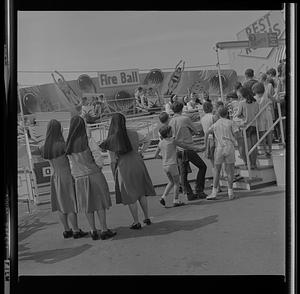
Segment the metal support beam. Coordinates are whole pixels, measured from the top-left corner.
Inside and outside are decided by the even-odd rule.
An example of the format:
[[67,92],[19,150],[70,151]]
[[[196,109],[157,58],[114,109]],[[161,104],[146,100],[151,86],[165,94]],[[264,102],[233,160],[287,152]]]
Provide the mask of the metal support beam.
[[[234,41],[220,42],[216,43],[216,48],[221,50],[225,49],[229,49],[250,48],[249,41],[247,40],[245,41]],[[285,45],[285,39],[278,39],[278,46]]]
[[219,81],[220,91],[221,99],[224,103],[223,89],[221,75],[220,63],[219,61],[218,48],[215,48],[215,49],[217,56],[217,65],[218,73]]

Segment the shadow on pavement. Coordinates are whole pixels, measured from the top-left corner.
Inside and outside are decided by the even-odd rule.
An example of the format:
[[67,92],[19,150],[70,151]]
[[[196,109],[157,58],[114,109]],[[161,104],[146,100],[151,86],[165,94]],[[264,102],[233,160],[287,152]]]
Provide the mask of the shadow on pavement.
[[202,200],[198,200],[194,202],[189,202],[185,205],[207,205],[217,203],[231,201],[229,202],[236,201],[240,198],[244,198],[262,196],[273,196],[277,194],[283,193],[286,191],[270,191],[266,192],[257,190],[259,191],[251,190],[253,191],[233,191],[236,196],[236,198],[232,200],[229,200],[228,197],[227,192],[225,191],[218,194],[216,199],[214,200],[208,200],[204,199]]
[[19,223],[18,228],[18,241],[20,242],[27,238],[31,235],[41,230],[42,230],[46,229],[44,228],[51,225],[57,224],[57,222],[49,222],[41,221],[37,216],[33,216],[31,217],[26,219]]
[[92,245],[86,244],[73,248],[56,249],[52,250],[47,250],[30,253],[25,253],[19,254],[19,261],[30,260],[41,263],[50,264],[51,264],[65,260],[81,254],[83,252],[87,250],[92,247]]
[[174,232],[183,231],[189,231],[197,229],[208,225],[214,223],[218,221],[217,219],[218,215],[213,215],[201,219],[191,220],[170,220],[153,223],[149,226],[143,226],[141,230],[132,230],[127,227],[121,227],[115,228],[117,234],[114,238],[114,240],[118,240],[132,238],[149,236],[170,234]]

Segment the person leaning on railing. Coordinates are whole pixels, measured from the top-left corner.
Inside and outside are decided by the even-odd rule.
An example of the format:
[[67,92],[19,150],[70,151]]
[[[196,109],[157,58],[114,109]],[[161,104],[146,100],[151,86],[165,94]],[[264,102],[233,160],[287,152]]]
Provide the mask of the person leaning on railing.
[[[257,121],[258,130],[259,132],[259,136],[262,137],[265,133],[271,129],[273,122],[272,113],[271,108],[272,102],[268,97],[267,93],[265,92],[265,88],[263,83],[257,83],[253,85],[252,90],[255,95],[255,97],[254,97],[259,105],[259,110],[263,112],[258,116]],[[264,150],[265,148],[265,154],[270,157],[272,150],[272,134],[271,132],[267,135],[266,140],[263,141]],[[262,109],[266,104],[270,105],[264,109],[266,110],[262,110]],[[269,148],[269,150],[267,153],[266,149],[267,151],[266,144]]]
[[[284,116],[286,116],[286,65],[285,61],[284,61],[280,63],[278,67],[278,75],[277,86],[275,92],[275,96],[276,102],[280,104],[281,115]],[[283,126],[284,136],[286,132],[286,125],[285,120],[282,120]]]
[[[259,111],[259,106],[252,94],[252,91],[247,87],[243,87],[238,89],[237,94],[241,99],[245,99],[240,102],[238,110],[236,116],[238,117],[242,116],[244,118],[242,124],[241,122],[241,127],[245,127],[246,125],[252,121],[255,116]],[[250,150],[257,141],[256,123],[255,121],[247,128],[246,133],[248,149]],[[250,165],[251,169],[255,169],[257,167],[256,163],[257,153],[257,148],[250,155]],[[247,164],[245,149],[245,144],[242,144],[242,140],[237,141],[239,145],[239,150],[243,151],[239,153],[247,166]]]

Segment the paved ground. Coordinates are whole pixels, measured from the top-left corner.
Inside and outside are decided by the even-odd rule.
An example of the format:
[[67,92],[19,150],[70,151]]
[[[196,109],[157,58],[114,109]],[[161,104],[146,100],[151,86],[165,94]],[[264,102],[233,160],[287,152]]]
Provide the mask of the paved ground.
[[[113,240],[97,241],[86,238],[76,240],[62,238],[62,229],[55,214],[50,211],[50,204],[45,204],[33,209],[31,213],[27,213],[26,204],[19,203],[19,275],[112,275],[143,274],[224,275],[246,274],[255,275],[283,275],[285,271],[285,191],[274,186],[251,191],[237,191],[239,198],[228,202],[226,193],[222,193],[217,201],[198,200],[182,207],[172,208],[164,208],[158,203],[159,197],[149,197],[149,209],[153,224],[138,231],[133,231],[128,228],[132,221],[128,208],[122,205],[114,205],[108,212],[108,225],[117,231],[117,236]],[[82,229],[88,230],[88,225],[84,215],[80,215],[79,219]],[[158,194],[162,194],[162,188],[157,190]]]

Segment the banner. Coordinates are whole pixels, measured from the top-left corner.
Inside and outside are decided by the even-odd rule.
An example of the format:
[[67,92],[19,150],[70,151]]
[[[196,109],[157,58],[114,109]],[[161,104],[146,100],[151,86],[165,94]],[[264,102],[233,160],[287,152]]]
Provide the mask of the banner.
[[[179,95],[186,95],[189,90],[198,93],[205,91],[210,95],[219,95],[219,91],[217,74],[217,70],[195,70],[191,71],[174,69],[174,71],[164,72],[156,68],[146,73],[140,73],[136,70],[123,70],[111,72],[105,72],[106,77],[102,77],[102,80],[107,79],[107,83],[113,80],[118,82],[118,78],[113,79],[114,73],[118,73],[121,80],[121,73],[127,74],[127,80],[123,84],[107,87],[101,87],[100,83],[99,76],[91,77],[83,73],[75,80],[65,80],[62,75],[51,84],[47,84],[31,87],[21,88],[20,92],[23,109],[25,115],[31,114],[35,117],[38,112],[69,112],[73,115],[79,113],[82,107],[76,103],[82,103],[82,97],[91,96],[91,100],[100,97],[100,92],[104,99],[106,104],[107,113],[111,112],[120,111],[126,115],[134,113],[132,99],[136,96],[137,90],[143,93],[149,101],[156,100],[163,104],[167,102],[163,99],[168,94],[173,93]],[[224,79],[224,87],[223,91],[225,95],[232,90],[237,79],[237,73],[233,70],[221,70],[222,79]],[[177,75],[176,80],[174,75],[175,71]]]
[[112,87],[128,85],[137,85],[140,83],[139,78],[139,70],[137,69],[130,69],[126,70],[112,71],[98,72],[99,82],[100,89],[101,88]]
[[[237,41],[244,41],[248,40],[248,36],[251,34],[266,33],[276,33],[279,40],[281,38],[283,33],[285,29],[285,25],[282,11],[271,11],[265,15],[249,25],[237,34]],[[242,56],[253,57],[257,57],[267,59],[273,49],[274,48],[244,48],[246,49],[241,49],[239,55]]]

